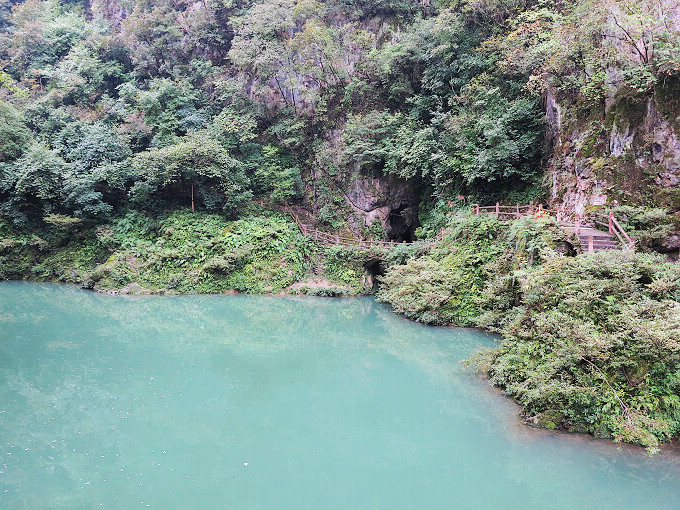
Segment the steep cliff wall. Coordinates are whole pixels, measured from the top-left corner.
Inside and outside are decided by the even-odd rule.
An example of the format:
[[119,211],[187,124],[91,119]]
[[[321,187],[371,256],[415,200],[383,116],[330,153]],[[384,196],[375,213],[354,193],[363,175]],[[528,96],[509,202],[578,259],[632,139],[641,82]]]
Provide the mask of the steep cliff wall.
[[581,112],[557,99],[549,93],[547,99],[547,115],[553,146],[553,153],[548,170],[551,183],[551,198],[559,210],[566,214],[582,214],[592,207],[595,197],[607,196],[607,205],[632,204],[667,208],[673,211],[680,210],[680,77],[669,77],[656,85],[652,93],[613,97],[607,108]]
[[595,101],[588,101],[581,95],[567,95],[556,87],[549,87],[546,94],[546,109],[549,137],[553,149],[547,172],[554,206],[566,215],[582,214],[597,206],[599,199],[606,199],[606,206],[629,205],[664,208],[673,213],[680,211],[680,81],[678,55],[672,56],[675,40],[680,32],[680,7],[676,1],[660,0],[652,9],[644,10],[649,2],[642,2],[642,12],[635,20],[642,26],[627,31],[620,20],[626,15],[616,3],[607,6],[608,13],[605,17],[609,27],[600,32],[600,50],[608,55],[603,77],[603,95]]

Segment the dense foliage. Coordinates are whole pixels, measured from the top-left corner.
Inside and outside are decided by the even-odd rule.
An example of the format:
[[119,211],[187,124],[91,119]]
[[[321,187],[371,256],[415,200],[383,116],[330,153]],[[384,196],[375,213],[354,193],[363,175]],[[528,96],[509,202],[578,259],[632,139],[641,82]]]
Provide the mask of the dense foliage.
[[[521,0],[464,1],[250,0],[191,2],[180,0],[80,2],[30,0],[5,3],[0,11],[0,191],[6,217],[25,225],[40,226],[42,218],[53,212],[101,222],[118,211],[148,201],[160,207],[174,201],[188,207],[193,186],[195,207],[234,213],[253,195],[274,204],[301,201],[318,212],[319,219],[337,228],[353,213],[342,198],[356,175],[406,178],[427,209],[440,200],[462,195],[488,201],[506,197],[519,202],[541,196],[542,163],[546,156],[541,98],[547,93],[565,98],[586,112],[600,107],[615,85],[619,96],[633,95],[638,102],[678,75],[680,40],[673,21],[677,8],[667,1],[579,0],[568,2]],[[24,186],[26,166],[49,176],[30,190]],[[36,159],[48,161],[41,169]]]
[[[679,7],[674,0],[206,0],[200,3],[183,0],[0,0],[0,278],[27,278],[74,282],[99,290],[121,292],[287,292],[329,295],[367,293],[385,269],[377,296],[408,317],[432,324],[485,325],[504,333],[504,343],[484,358],[489,376],[524,406],[525,414],[544,426],[587,431],[653,447],[661,440],[678,435],[678,272],[658,259],[628,254],[562,257],[567,240],[550,218],[527,218],[508,226],[486,216],[472,217],[452,211],[452,203],[538,200],[545,197],[543,170],[551,149],[545,138],[544,103],[557,97],[565,107],[558,122],[579,119],[584,145],[563,148],[566,156],[551,163],[570,166],[574,155],[591,155],[594,174],[625,163],[612,157],[600,118],[617,115],[613,102],[638,112],[654,99],[665,119],[677,118],[680,75]],[[358,179],[397,182],[420,202],[419,238],[433,238],[444,228],[443,239],[374,253],[347,247],[324,248],[304,237],[292,222],[275,210],[306,210],[309,220],[352,237],[385,237],[384,224],[350,220],[359,213],[347,197]],[[646,251],[656,248],[671,232],[674,210],[632,208],[623,190],[617,215]],[[648,179],[657,179],[659,169],[650,168]]]
[[390,266],[377,296],[408,317],[432,324],[479,325],[503,334],[500,346],[482,354],[477,361],[493,381],[521,404],[527,421],[544,427],[585,432],[646,446],[653,452],[661,442],[680,435],[680,343],[680,266],[665,261],[659,256],[620,251],[566,256],[562,253],[568,241],[549,219],[523,218],[506,227],[490,217],[453,216],[441,245],[424,255]]
[[21,233],[12,224],[0,221],[0,279],[30,279],[66,282],[105,292],[140,294],[153,293],[214,293],[232,291],[247,293],[280,293],[331,295],[352,295],[371,291],[366,285],[363,264],[372,255],[350,249],[340,250],[333,247],[322,247],[302,235],[296,225],[280,214],[260,211],[257,215],[249,215],[237,220],[227,220],[222,214],[201,212],[193,213],[187,209],[152,214],[129,210],[106,224],[88,226],[81,220],[53,213],[46,218],[47,226],[37,233]]
[[660,442],[680,434],[680,345],[677,334],[680,329],[680,268],[675,264],[664,263],[658,256],[635,255],[629,252],[605,252],[573,258],[555,257],[520,280],[516,275],[500,277],[488,285],[484,307],[489,311],[479,324],[492,325],[504,335],[502,345],[486,355],[486,367],[493,382],[501,386],[523,405],[524,413],[543,426],[589,432],[599,436],[613,436],[618,440],[641,444],[654,449]]
[[[350,212],[341,198],[353,175],[392,175],[411,180],[426,205],[432,198],[474,193],[482,197],[497,197],[514,190],[534,189],[540,174],[542,119],[539,96],[524,86],[528,73],[514,69],[507,72],[498,64],[502,54],[486,41],[509,31],[509,6],[504,3],[453,5],[442,2],[427,6],[411,1],[361,2],[357,1],[273,0],[189,3],[166,0],[135,2],[77,3],[54,0],[31,0],[10,3],[0,11],[0,196],[7,219],[26,228],[43,227],[48,214],[60,214],[102,223],[128,208],[163,208],[177,205],[224,212],[233,217],[252,195],[277,205],[299,200],[318,210],[320,219],[338,227]],[[512,8],[526,8],[530,4],[513,3]]]
[[429,324],[469,326],[474,325],[481,312],[479,296],[490,278],[497,274],[506,274],[519,267],[530,267],[539,263],[545,250],[558,245],[566,234],[560,232],[552,219],[546,217],[538,218],[528,217],[514,222],[511,228],[491,215],[472,216],[464,213],[457,213],[451,217],[442,242],[425,254],[408,258],[405,262],[399,261],[391,266],[382,280],[383,284],[378,293],[378,298],[391,304],[394,309],[412,319]]

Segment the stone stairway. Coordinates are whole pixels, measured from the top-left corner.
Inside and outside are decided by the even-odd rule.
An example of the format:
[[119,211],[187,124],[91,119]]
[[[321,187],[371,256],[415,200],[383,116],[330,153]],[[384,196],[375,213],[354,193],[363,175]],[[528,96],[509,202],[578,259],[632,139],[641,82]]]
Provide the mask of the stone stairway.
[[[582,252],[597,252],[611,250],[621,250],[622,246],[618,239],[613,234],[590,227],[580,227],[578,234],[580,245]],[[562,225],[563,230],[574,232],[576,228],[572,225]]]
[[[614,212],[607,214],[602,214],[595,212],[589,215],[588,220],[592,226],[583,226],[583,216],[577,216],[574,222],[563,221],[558,211],[556,215],[561,229],[574,234],[579,238],[580,247],[582,252],[597,252],[610,250],[635,249],[635,238],[628,235],[615,217]],[[485,206],[475,205],[473,210],[475,214],[485,213],[494,215],[501,220],[512,220],[526,216],[533,216],[540,217],[553,214],[555,212],[545,208],[540,204],[517,204],[513,206],[501,205],[498,201],[495,205]],[[594,227],[599,227],[606,230],[599,230]]]

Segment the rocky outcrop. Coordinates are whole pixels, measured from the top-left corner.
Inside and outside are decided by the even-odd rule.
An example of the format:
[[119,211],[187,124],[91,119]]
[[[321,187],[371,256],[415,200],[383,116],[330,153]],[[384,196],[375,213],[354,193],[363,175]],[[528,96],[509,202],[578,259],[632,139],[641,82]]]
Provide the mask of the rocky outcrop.
[[[647,94],[626,94],[620,90],[614,91],[604,107],[579,114],[572,106],[563,104],[552,92],[546,96],[548,129],[554,149],[549,166],[552,188],[552,201],[556,209],[567,215],[581,214],[598,205],[598,198],[606,198],[606,206],[624,203],[666,208],[675,211],[680,210],[680,77],[669,76],[657,84],[653,91]],[[563,110],[571,110],[567,120]]]
[[[593,198],[606,198],[606,205],[617,203],[661,207],[680,212],[680,77],[674,60],[664,53],[664,41],[673,40],[680,31],[680,4],[675,0],[660,0],[654,3],[639,2],[639,12],[625,11],[625,4],[607,3],[608,17],[603,26],[601,49],[617,56],[605,70],[603,97],[596,99],[558,93],[557,89],[548,89],[545,102],[549,137],[554,149],[549,165],[553,205],[565,214],[581,214],[601,202]],[[649,85],[635,82],[635,78],[642,79],[645,73],[654,73],[655,84]]]
[[356,176],[351,182],[344,196],[347,203],[363,220],[366,226],[372,225],[375,221],[379,221],[388,238],[395,241],[411,241],[417,224],[417,215],[418,197],[413,187],[407,182],[392,176],[374,177]]

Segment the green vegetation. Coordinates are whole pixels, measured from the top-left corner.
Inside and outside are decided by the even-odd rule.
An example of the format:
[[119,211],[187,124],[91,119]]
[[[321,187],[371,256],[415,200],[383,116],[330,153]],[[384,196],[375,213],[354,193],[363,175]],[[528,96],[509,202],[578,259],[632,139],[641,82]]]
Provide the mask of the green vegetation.
[[[139,293],[226,292],[353,295],[373,292],[409,318],[431,324],[482,325],[502,333],[505,341],[481,360],[492,381],[521,403],[527,416],[540,425],[603,435],[652,447],[678,433],[678,270],[652,255],[608,254],[570,258],[570,241],[551,218],[526,218],[508,225],[486,216],[471,217],[455,209],[476,202],[525,202],[547,198],[544,167],[586,173],[611,184],[616,213],[644,252],[677,250],[670,235],[678,230],[679,193],[674,178],[657,162],[638,172],[632,152],[667,157],[654,139],[631,134],[636,151],[616,155],[607,132],[641,123],[654,99],[661,120],[677,130],[680,71],[677,3],[669,0],[434,0],[430,3],[402,0],[208,0],[198,3],[152,0],[70,3],[62,0],[0,1],[0,277],[72,282],[101,291]],[[285,211],[294,211],[318,228],[354,239],[418,239],[422,241],[388,250],[322,246],[303,236]],[[579,135],[546,138],[545,103],[565,105],[552,122]],[[663,192],[650,192],[656,180],[670,183]],[[394,236],[388,221],[409,223]],[[564,183],[555,181],[553,192],[562,196]]]
[[659,251],[665,252],[663,243],[673,232],[677,231],[680,224],[680,219],[677,214],[669,214],[668,210],[657,207],[651,208],[647,207],[633,206],[619,206],[611,209],[619,220],[628,234],[635,237],[637,245],[640,248],[650,252]]
[[408,259],[406,263],[390,266],[378,294],[378,298],[391,304],[394,309],[412,319],[435,325],[455,324],[468,327],[479,313],[477,297],[484,286],[487,266],[496,263],[497,258],[503,254],[502,224],[491,216],[481,215],[471,218],[461,218],[444,238],[445,244],[424,255]]
[[[0,197],[6,218],[27,228],[41,227],[43,217],[54,212],[104,223],[128,208],[153,209],[184,206],[236,214],[252,196],[274,205],[302,203],[314,210],[319,221],[334,228],[349,227],[358,235],[363,218],[346,205],[345,197],[353,179],[397,177],[415,190],[424,210],[460,195],[480,201],[539,199],[542,194],[542,164],[547,158],[542,98],[546,93],[575,108],[564,112],[564,123],[583,118],[590,136],[582,148],[561,147],[565,152],[581,150],[602,173],[614,175],[628,163],[607,155],[601,121],[644,113],[648,98],[659,97],[663,117],[675,123],[674,92],[680,70],[680,44],[669,1],[575,0],[568,2],[522,0],[408,1],[264,0],[206,1],[198,5],[162,0],[81,4],[56,0],[13,1],[0,11]],[[607,96],[616,93],[616,104],[600,119]]]
[[524,414],[544,426],[584,432],[643,445],[654,451],[660,442],[677,436],[680,431],[680,345],[677,334],[680,329],[680,268],[675,264],[664,263],[660,257],[621,252],[603,252],[574,258],[554,257],[536,270],[525,273],[522,280],[517,273],[495,278],[485,291],[483,307],[488,311],[477,323],[492,327],[504,336],[500,347],[485,354],[484,365],[493,383],[501,386],[522,405]]
[[203,138],[200,132],[186,137],[176,144],[158,149],[153,148],[135,155],[132,164],[135,178],[135,182],[130,191],[134,202],[143,207],[147,207],[160,197],[172,190],[171,199],[176,200],[184,196],[190,197],[192,210],[199,206],[210,211],[221,209],[235,215],[239,208],[244,206],[251,194],[248,190],[248,183],[240,162],[230,156],[226,150],[213,140]]
[[0,223],[0,279],[31,279],[74,283],[103,292],[130,293],[216,293],[232,291],[247,293],[304,293],[320,295],[353,295],[370,291],[365,285],[364,262],[367,254],[349,248],[323,247],[302,236],[297,226],[280,214],[264,213],[235,220],[213,213],[191,213],[187,208],[154,215],[149,215],[132,210],[106,224],[87,226],[80,219],[53,214],[45,220],[50,224],[37,234],[20,234],[8,222]]
[[[482,310],[479,296],[491,278],[498,274],[508,274],[515,270],[530,268],[541,263],[547,249],[560,247],[566,240],[567,234],[559,230],[554,220],[548,217],[528,217],[515,221],[509,226],[489,215],[476,216],[458,212],[449,218],[443,240],[425,254],[416,254],[390,266],[377,295],[379,299],[391,304],[396,311],[408,317],[428,324],[468,326],[474,325]],[[387,260],[396,260],[394,256]]]
[[[361,231],[343,197],[353,176],[408,179],[427,208],[433,199],[472,194],[484,199],[493,199],[534,186],[539,181],[543,126],[539,96],[524,86],[529,74],[497,65],[503,54],[487,43],[510,28],[505,2],[462,7],[440,2],[425,9],[413,1],[355,2],[276,0],[205,2],[199,6],[156,0],[150,2],[77,4],[55,0],[27,0],[0,11],[0,60],[3,64],[0,85],[0,197],[4,216],[26,230],[44,227],[47,214],[61,214],[103,224],[129,209],[160,212],[180,205],[198,210],[223,211],[234,217],[253,196],[275,206],[298,201],[318,210],[321,223]],[[381,19],[382,29],[375,29],[376,19]],[[478,23],[483,10],[485,23]]]
[[406,316],[427,323],[483,326],[503,335],[499,347],[483,353],[476,360],[492,381],[520,403],[527,420],[540,426],[582,432],[646,446],[654,452],[660,443],[680,434],[680,345],[677,334],[680,329],[680,266],[664,261],[661,256],[618,251],[568,257],[561,254],[567,240],[550,219],[527,217],[504,226],[491,217],[457,215],[452,218],[443,241],[427,255],[413,257],[389,269],[377,296]]
[[19,112],[11,105],[4,101],[0,101],[0,162],[13,159],[22,153],[30,139],[30,132],[23,121]]

